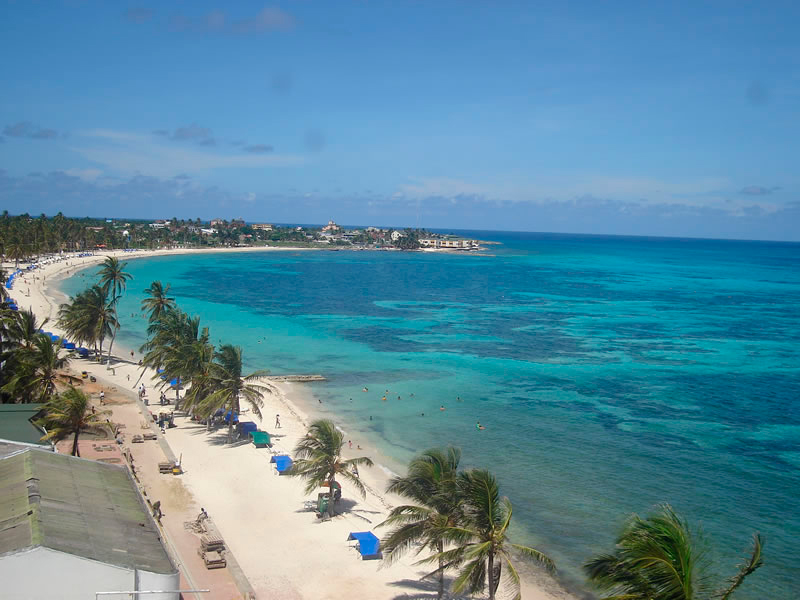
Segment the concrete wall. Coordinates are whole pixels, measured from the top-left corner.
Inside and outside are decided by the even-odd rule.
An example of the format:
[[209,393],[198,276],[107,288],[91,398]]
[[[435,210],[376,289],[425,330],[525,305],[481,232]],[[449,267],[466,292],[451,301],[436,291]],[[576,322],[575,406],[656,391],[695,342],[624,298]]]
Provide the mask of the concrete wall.
[[[179,576],[157,574],[139,571],[137,576],[134,571],[74,556],[47,548],[41,547],[0,557],[0,598],[38,600],[94,600],[98,591],[151,590],[170,590],[179,589]],[[149,594],[141,597],[150,600],[178,600],[178,594],[156,595]],[[120,600],[130,596],[122,595],[99,596],[102,600]]]

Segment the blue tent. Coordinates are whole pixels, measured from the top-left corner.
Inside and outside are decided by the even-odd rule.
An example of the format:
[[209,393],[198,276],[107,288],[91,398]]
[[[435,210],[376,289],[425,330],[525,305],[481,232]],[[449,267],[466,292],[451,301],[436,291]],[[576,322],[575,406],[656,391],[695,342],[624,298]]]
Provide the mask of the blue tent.
[[380,549],[380,540],[372,532],[366,531],[368,532],[351,532],[346,540],[357,540],[358,544],[357,548],[362,557],[362,560],[375,559],[383,558]]
[[80,357],[84,358],[88,358],[89,354],[89,350],[85,348],[81,347],[77,348],[77,350]]
[[246,421],[238,423],[238,429],[241,435],[245,436],[249,434],[250,432],[259,430],[258,429],[257,423]]
[[271,458],[270,462],[275,463],[277,472],[280,474],[284,474],[291,468],[292,464],[292,460],[290,456],[286,455],[276,455]]
[[74,350],[76,347],[75,343],[67,342],[65,343],[64,344],[64,348],[68,350]]
[[[224,419],[223,419],[225,423],[229,423],[231,420],[231,411],[227,411],[224,416]],[[239,418],[238,414],[233,414],[233,423],[236,424],[239,422]]]

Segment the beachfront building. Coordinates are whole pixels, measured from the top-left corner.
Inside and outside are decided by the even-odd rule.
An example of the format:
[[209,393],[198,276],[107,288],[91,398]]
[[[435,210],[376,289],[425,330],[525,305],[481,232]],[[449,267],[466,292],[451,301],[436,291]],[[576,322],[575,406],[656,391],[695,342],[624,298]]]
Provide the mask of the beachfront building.
[[328,224],[322,228],[323,233],[324,232],[337,232],[341,230],[341,227],[332,220],[329,220]]
[[[162,543],[159,531],[126,468],[59,454],[22,445],[3,443],[0,447],[0,583],[2,597],[36,600],[97,598],[97,592],[180,590],[179,574]],[[179,600],[178,592],[134,596],[154,600]]]
[[437,238],[424,238],[419,240],[420,245],[422,248],[445,249],[470,250],[479,248],[480,244],[478,240],[455,239]]
[[223,219],[215,218],[217,219],[212,219],[210,222],[210,226],[213,227],[217,227],[225,225],[225,221]]

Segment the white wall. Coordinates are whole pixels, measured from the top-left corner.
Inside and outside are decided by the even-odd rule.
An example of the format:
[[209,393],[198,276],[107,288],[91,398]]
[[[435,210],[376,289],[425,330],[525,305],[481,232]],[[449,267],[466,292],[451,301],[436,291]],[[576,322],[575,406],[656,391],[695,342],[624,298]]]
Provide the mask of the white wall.
[[[136,590],[137,581],[133,570],[117,567],[59,552],[48,548],[39,547],[31,550],[0,557],[0,598],[12,600],[52,600],[57,598],[64,600],[94,600],[96,591],[109,591]],[[179,589],[179,575],[161,575],[139,571],[140,589]],[[178,600],[178,594],[162,595],[148,595],[140,597],[149,600]],[[107,595],[100,599],[117,600],[129,597]]]

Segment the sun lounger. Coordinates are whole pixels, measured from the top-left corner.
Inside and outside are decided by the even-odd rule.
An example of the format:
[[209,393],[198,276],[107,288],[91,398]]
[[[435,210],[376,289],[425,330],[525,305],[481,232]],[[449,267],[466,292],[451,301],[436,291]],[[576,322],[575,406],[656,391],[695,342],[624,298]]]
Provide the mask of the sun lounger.
[[157,438],[157,434],[150,432],[142,434],[142,438],[145,440],[156,440]]
[[208,552],[204,552],[202,556],[207,569],[226,568],[226,561],[224,557],[219,552],[213,551]]
[[159,469],[159,472],[165,474],[171,474],[174,466],[174,463],[170,462],[160,462],[158,465]]
[[224,540],[221,537],[213,535],[202,535],[201,538],[201,550],[205,552],[214,551],[218,552],[224,550],[225,548]]
[[133,436],[131,440],[132,443],[142,443],[144,442],[144,438],[140,435],[137,434]]

